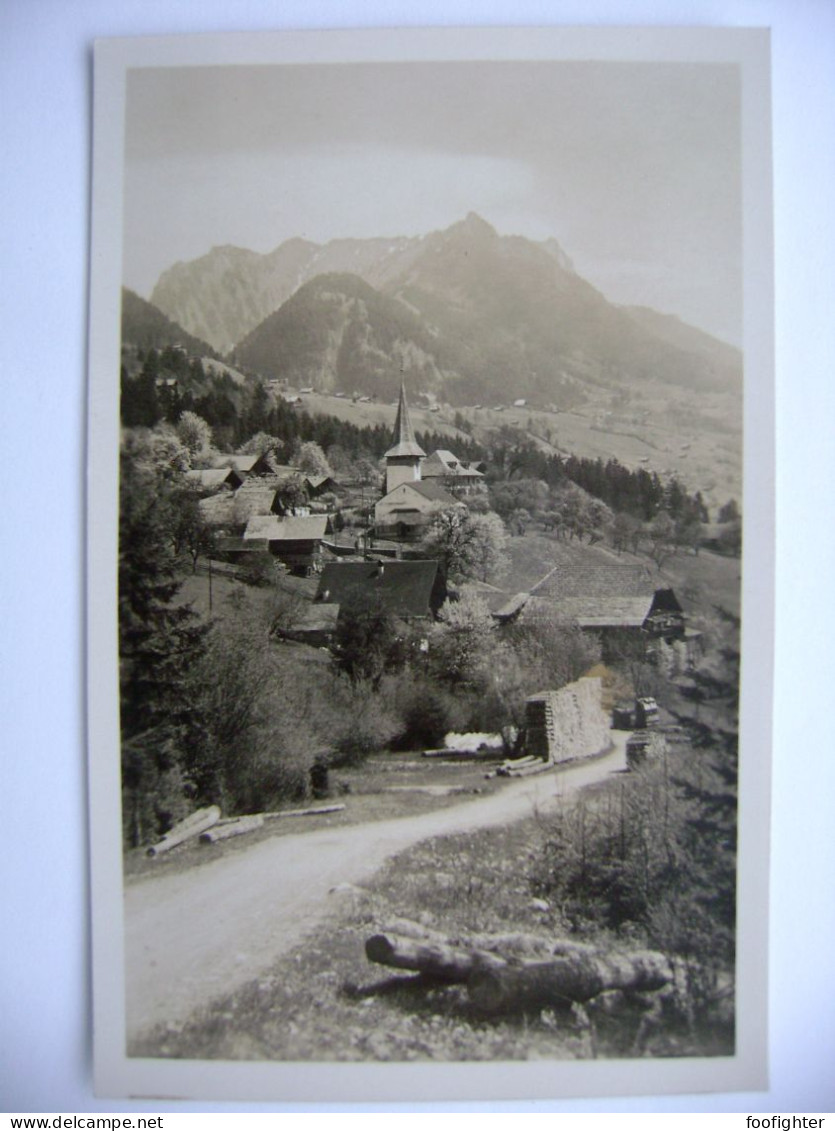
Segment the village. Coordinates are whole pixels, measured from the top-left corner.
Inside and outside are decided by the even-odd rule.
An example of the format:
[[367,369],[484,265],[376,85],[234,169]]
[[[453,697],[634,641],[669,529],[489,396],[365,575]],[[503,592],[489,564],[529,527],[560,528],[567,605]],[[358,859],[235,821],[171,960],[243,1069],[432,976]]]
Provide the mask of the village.
[[[485,464],[462,461],[447,449],[426,454],[418,444],[410,417],[405,388],[401,386],[391,447],[386,451],[380,498],[373,499],[373,488],[339,483],[334,477],[277,464],[272,452],[213,456],[210,467],[186,471],[186,479],[199,491],[201,516],[214,535],[218,557],[242,566],[246,575],[248,558],[268,554],[290,574],[319,580],[311,603],[293,623],[279,629],[284,637],[327,647],[332,642],[341,606],[348,602],[381,607],[386,613],[410,622],[435,619],[453,584],[447,561],[429,558],[421,544],[434,522],[442,514],[451,531],[464,523],[474,503],[479,514],[489,509]],[[604,655],[633,638],[649,654],[657,642],[682,646],[687,664],[697,655],[699,633],[686,627],[683,611],[672,589],[656,586],[647,567],[620,564],[572,570],[558,567],[529,592],[516,592],[482,581],[479,591],[497,624],[521,623],[543,609],[598,636]],[[361,524],[351,530],[341,520],[342,512],[353,509]],[[557,537],[566,538],[568,526],[554,530]]]
[[[371,962],[411,971],[404,993],[438,982],[469,991],[477,1013],[502,1019],[535,1001],[554,1002],[580,977],[579,1002],[643,986],[648,996],[635,1039],[643,1048],[660,1014],[696,999],[711,1032],[730,1032],[726,1001],[733,915],[727,860],[733,858],[734,787],[731,781],[714,867],[725,868],[720,909],[701,909],[700,882],[684,897],[679,873],[664,874],[670,836],[691,840],[702,807],[683,800],[704,788],[709,760],[734,761],[738,558],[709,549],[710,526],[701,523],[702,545],[692,541],[693,516],[675,523],[662,506],[653,523],[618,523],[619,516],[570,481],[553,489],[456,451],[455,436],[429,451],[417,440],[405,382],[400,383],[394,423],[379,461],[342,461],[311,440],[284,444],[265,431],[232,453],[213,447],[209,425],[187,409],[175,424],[127,430],[122,485],[133,504],[152,486],[172,508],[159,529],[168,548],[172,582],[164,603],[195,657],[181,675],[190,698],[172,726],[169,679],[159,701],[133,724],[135,687],[147,696],[149,676],[125,685],[123,775],[127,879],[133,900],[182,873],[231,856],[238,864],[337,832],[345,849],[382,821],[429,821],[425,828],[460,828],[460,812],[518,814],[510,789],[536,786],[543,814],[582,766],[603,793],[584,795],[562,814],[564,845],[547,838],[538,851],[549,864],[532,869],[526,855],[543,834],[534,827],[524,834],[527,904],[472,906],[473,858],[459,914],[432,915],[441,891],[395,902],[371,917],[384,932],[367,935],[367,896],[350,908],[359,951]],[[536,940],[525,964],[551,954],[541,930],[548,920],[563,937],[559,962],[543,984],[505,986],[506,949],[482,935],[506,915]],[[135,1047],[169,1054],[191,1044],[152,1037],[151,984],[141,980],[148,959],[137,959]],[[681,948],[682,917],[694,939],[716,929],[705,953],[685,964],[691,986],[669,964],[670,947]],[[613,967],[600,930],[630,931],[644,944]],[[583,859],[608,857],[615,835],[617,866],[594,878]],[[498,982],[473,990],[472,970],[500,967]],[[680,903],[673,923],[651,925],[670,900]],[[585,847],[575,862],[577,813],[583,811]],[[457,990],[445,999],[444,1010],[471,1009]],[[305,408],[301,396],[279,398],[292,414]],[[670,1047],[668,1026],[659,1022],[658,1049]],[[626,788],[606,783],[613,772],[631,778]],[[125,631],[122,660],[130,660],[131,638]],[[680,795],[671,773],[689,782]]]

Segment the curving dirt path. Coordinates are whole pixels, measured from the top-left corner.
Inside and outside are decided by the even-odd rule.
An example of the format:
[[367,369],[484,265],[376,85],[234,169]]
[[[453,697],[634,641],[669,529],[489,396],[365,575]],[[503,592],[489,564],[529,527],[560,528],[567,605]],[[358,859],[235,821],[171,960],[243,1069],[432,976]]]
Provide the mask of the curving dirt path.
[[427,814],[356,826],[277,837],[189,872],[159,876],[125,889],[124,914],[126,1006],[127,1033],[130,1040],[160,1022],[180,1023],[198,1008],[255,977],[337,909],[328,892],[338,884],[368,880],[387,858],[426,838],[509,822],[552,807],[558,800],[625,767],[625,734],[614,732],[615,748],[603,757],[530,778],[514,781],[493,795]]

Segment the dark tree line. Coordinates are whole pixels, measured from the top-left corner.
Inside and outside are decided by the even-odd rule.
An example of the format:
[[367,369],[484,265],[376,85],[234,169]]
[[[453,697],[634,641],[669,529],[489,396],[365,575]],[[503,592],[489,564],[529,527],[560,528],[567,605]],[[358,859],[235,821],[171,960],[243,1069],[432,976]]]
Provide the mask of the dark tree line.
[[[279,439],[287,453],[298,442],[314,441],[326,451],[336,445],[353,458],[381,459],[391,444],[391,428],[382,425],[360,426],[328,416],[312,415],[282,401],[272,402],[261,380],[253,379],[239,386],[226,373],[206,372],[200,359],[189,359],[180,351],[170,348],[146,353],[139,376],[122,375],[122,424],[151,427],[163,419],[175,424],[184,410],[195,412],[210,424],[218,446],[236,449],[259,431]],[[666,483],[653,471],[626,468],[615,459],[604,460],[547,453],[507,426],[491,433],[483,444],[471,437],[455,437],[455,453],[466,462],[486,462],[489,481],[538,480],[553,489],[573,483],[615,511],[648,522],[663,510],[677,523],[708,522],[707,509],[700,493],[692,494],[675,478]],[[452,444],[448,435],[429,431],[417,434],[418,441],[427,453]],[[165,378],[175,378],[177,386],[165,385]]]

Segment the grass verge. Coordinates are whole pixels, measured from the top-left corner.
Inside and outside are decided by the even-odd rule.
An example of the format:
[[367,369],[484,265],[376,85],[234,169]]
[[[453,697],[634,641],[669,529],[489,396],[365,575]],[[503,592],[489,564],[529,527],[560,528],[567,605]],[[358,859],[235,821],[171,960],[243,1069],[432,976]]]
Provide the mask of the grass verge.
[[[131,1045],[131,1056],[201,1059],[300,1061],[467,1061],[610,1058],[643,1055],[660,1057],[726,1055],[733,1049],[726,1030],[695,1034],[678,1017],[663,1020],[636,1045],[645,1007],[618,994],[603,994],[588,1012],[540,1010],[524,1015],[487,1019],[476,1014],[463,986],[427,985],[418,978],[371,965],[365,958],[364,941],[398,918],[412,918],[453,938],[483,932],[528,932],[552,939],[567,935],[558,909],[536,900],[529,877],[542,853],[548,830],[544,819],[530,818],[507,826],[428,840],[393,858],[368,886],[332,894],[334,905],[328,922],[256,980],[203,1010],[183,1025],[161,1026]],[[618,941],[599,932],[585,939],[601,945]]]

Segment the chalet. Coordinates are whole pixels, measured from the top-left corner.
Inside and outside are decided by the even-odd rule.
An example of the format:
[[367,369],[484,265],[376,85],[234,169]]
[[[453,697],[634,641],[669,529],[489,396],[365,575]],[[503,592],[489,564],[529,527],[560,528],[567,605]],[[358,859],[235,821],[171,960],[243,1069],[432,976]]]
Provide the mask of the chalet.
[[306,605],[290,625],[276,629],[277,635],[285,639],[307,644],[313,647],[328,647],[332,642],[337,628],[339,604],[320,602]]
[[322,541],[330,529],[330,521],[327,515],[280,517],[270,514],[261,514],[250,517],[243,535],[243,541],[268,552],[281,560],[291,572],[298,573],[306,576],[319,571],[322,567]]
[[202,493],[213,493],[226,486],[234,491],[241,486],[244,480],[240,474],[232,467],[226,468],[190,469],[184,474],[189,484]]
[[315,499],[327,493],[335,493],[340,490],[340,486],[333,477],[325,475],[303,475],[302,480],[305,488],[310,499]]
[[243,477],[252,477],[273,475],[272,452],[250,454],[219,454],[213,458],[212,463],[213,468],[232,468]]
[[326,564],[320,578],[315,603],[332,603],[382,609],[386,613],[404,620],[433,618],[447,597],[446,587],[437,562],[429,560],[385,560],[387,561],[337,562]]
[[279,514],[279,504],[275,488],[257,481],[247,481],[234,492],[220,492],[200,500],[199,507],[204,521],[210,526],[216,529],[223,529],[231,533],[242,533],[248,522],[253,516]]
[[460,460],[448,450],[437,450],[421,461],[421,480],[437,482],[453,495],[469,495],[481,492],[486,488],[483,472]]
[[686,630],[684,612],[672,588],[658,588],[649,570],[642,566],[585,564],[576,566],[559,566],[529,593],[516,595],[493,615],[500,624],[531,623],[540,617],[553,617],[566,623],[576,624],[586,632],[594,633],[600,640],[604,659],[632,655],[647,656],[661,640],[670,645],[680,640],[690,646],[693,635]]

